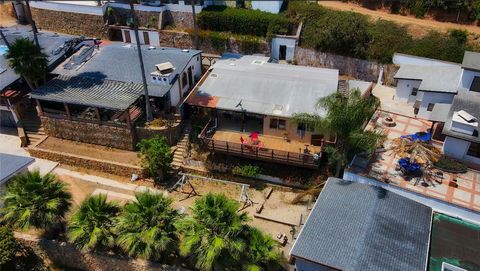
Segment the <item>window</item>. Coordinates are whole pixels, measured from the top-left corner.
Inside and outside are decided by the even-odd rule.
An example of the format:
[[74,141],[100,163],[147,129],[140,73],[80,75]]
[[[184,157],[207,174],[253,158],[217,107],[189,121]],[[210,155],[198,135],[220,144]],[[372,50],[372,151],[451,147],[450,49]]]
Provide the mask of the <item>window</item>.
[[271,119],[270,120],[270,128],[273,129],[285,130],[286,128],[286,120],[273,118]]
[[182,74],[182,81],[181,79],[182,83],[181,81],[182,85],[182,89],[183,88],[187,85],[188,81],[187,80],[187,76],[185,72]]
[[149,37],[149,33],[147,32],[143,32],[144,44],[148,45],[150,44]]
[[413,96],[417,96],[418,90],[418,88],[413,88],[411,94]]
[[308,125],[304,123],[298,123],[297,126],[297,130],[302,131],[314,132],[314,127],[313,127],[310,125]]
[[472,82],[470,89],[470,91],[479,92],[480,92],[480,76],[475,76]]
[[478,143],[472,142],[467,152],[467,155],[475,157],[480,158],[480,144]]
[[434,103],[429,103],[427,107],[427,111],[431,112],[431,110],[432,112],[435,105]]

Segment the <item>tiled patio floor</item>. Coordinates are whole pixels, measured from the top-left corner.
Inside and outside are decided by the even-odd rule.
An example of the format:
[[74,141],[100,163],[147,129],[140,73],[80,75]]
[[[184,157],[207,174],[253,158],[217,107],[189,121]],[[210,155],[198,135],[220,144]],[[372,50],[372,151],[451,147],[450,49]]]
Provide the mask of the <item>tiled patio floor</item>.
[[[375,113],[380,115],[376,123],[372,121],[368,124],[367,129],[382,129],[386,133],[388,138],[385,144],[387,148],[386,152],[377,153],[373,160],[365,170],[361,174],[381,181],[388,182],[393,185],[412,191],[470,209],[480,212],[480,172],[475,170],[469,169],[468,173],[460,174],[456,174],[443,172],[443,178],[432,174],[431,181],[427,181],[428,187],[421,186],[422,178],[405,178],[401,172],[396,170],[396,166],[399,158],[392,152],[388,150],[388,141],[403,135],[411,134],[416,132],[425,131],[431,127],[431,122],[407,117],[381,111]],[[393,118],[397,125],[394,127],[386,127],[380,124],[386,113]],[[448,186],[449,181],[453,181],[453,178],[457,180],[458,188]],[[433,169],[432,173],[439,172],[439,170]]]
[[[265,148],[295,153],[302,153],[307,144],[311,153],[316,153],[320,151],[322,147],[310,145],[306,143],[291,140],[293,141],[288,142],[282,138],[278,137],[263,135],[259,135],[259,140],[265,144]],[[213,136],[213,139],[216,140],[236,143],[240,145],[240,136],[247,140],[249,140],[249,133],[244,133],[232,131],[217,130]]]

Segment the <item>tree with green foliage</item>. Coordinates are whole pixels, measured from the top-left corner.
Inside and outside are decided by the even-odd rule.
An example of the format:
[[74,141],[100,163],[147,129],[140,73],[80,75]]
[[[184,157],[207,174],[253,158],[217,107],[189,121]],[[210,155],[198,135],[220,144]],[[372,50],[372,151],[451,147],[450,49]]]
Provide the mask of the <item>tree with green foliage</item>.
[[147,171],[150,177],[156,177],[160,180],[164,179],[165,175],[167,175],[171,169],[171,164],[173,160],[173,156],[171,148],[168,144],[167,140],[164,136],[156,135],[155,137],[148,139],[144,139],[139,142],[137,146],[139,149],[139,155],[142,161],[142,165]]
[[174,224],[179,217],[178,213],[172,206],[173,200],[159,193],[145,192],[147,193],[139,193],[135,195],[136,200],[128,203],[124,206],[115,229],[117,236],[117,243],[130,257],[139,257],[149,260],[158,260],[164,258],[177,251],[178,238]]
[[100,194],[95,196],[91,196],[83,201],[71,218],[68,224],[67,233],[69,240],[79,248],[83,250],[89,251],[101,248],[109,248],[114,246],[115,242],[114,226],[116,225],[116,217],[120,210],[118,204],[114,202],[107,202],[107,198],[105,194]]
[[355,154],[362,152],[373,153],[379,143],[384,137],[384,135],[373,131],[365,131],[363,128],[374,112],[379,102],[373,97],[363,97],[359,90],[355,90],[346,95],[337,92],[325,97],[319,99],[316,105],[317,109],[323,108],[327,112],[325,116],[321,116],[317,114],[304,113],[294,114],[293,119],[298,123],[303,123],[311,127],[314,127],[316,131],[337,136],[335,146],[329,146],[325,147],[325,152],[327,153],[329,164],[336,167],[335,175],[340,176],[341,169],[352,159]]
[[181,255],[192,257],[196,268],[207,271],[216,270],[236,270],[243,264],[241,261],[248,244],[246,238],[249,229],[247,223],[249,220],[247,213],[238,211],[240,207],[239,203],[229,199],[224,194],[212,194],[210,193],[196,200],[191,209],[192,215],[181,219],[177,224],[177,229],[181,235],[180,248]]
[[442,34],[436,31],[431,31],[426,35],[418,39],[413,40],[411,46],[401,53],[405,53],[424,57],[454,62],[461,63],[463,59],[464,51],[471,48],[468,48],[463,40],[460,33],[456,31],[451,33],[447,35]]
[[15,228],[26,230],[31,228],[44,229],[48,230],[56,226],[63,220],[71,205],[71,194],[68,192],[66,184],[59,181],[56,175],[49,173],[41,177],[39,170],[34,171],[29,171],[23,174],[16,175],[8,184],[4,198],[4,206],[0,211],[3,216],[1,221]]
[[13,69],[15,73],[24,78],[29,87],[33,90],[33,89],[37,88],[45,81],[48,70],[48,58],[41,50],[41,49],[30,40],[26,38],[20,38],[14,41],[10,46],[6,56],[9,62],[9,66]]
[[4,226],[0,226],[0,269],[9,265],[14,261],[16,253],[17,253],[20,247],[15,238],[12,231],[10,227]]
[[243,269],[246,271],[271,271],[284,270],[283,266],[285,262],[283,256],[279,253],[278,248],[279,243],[274,240],[270,236],[263,233],[256,228],[251,227],[248,234],[248,249],[246,253],[247,259],[245,259],[246,264],[243,265]]

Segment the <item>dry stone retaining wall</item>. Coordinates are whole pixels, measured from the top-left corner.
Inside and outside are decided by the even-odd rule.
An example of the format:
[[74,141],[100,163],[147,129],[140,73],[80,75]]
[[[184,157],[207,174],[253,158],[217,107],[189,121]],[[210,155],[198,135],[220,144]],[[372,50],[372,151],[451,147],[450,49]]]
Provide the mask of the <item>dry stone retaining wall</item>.
[[108,38],[107,29],[105,25],[103,16],[59,11],[44,9],[31,8],[32,15],[37,25],[37,27],[51,31],[64,33],[74,35],[81,35],[91,37]]
[[135,143],[134,134],[131,129],[97,124],[98,123],[83,122],[52,118],[42,116],[41,119],[43,126],[47,135],[59,138],[106,146],[121,149],[130,150],[134,150]]
[[[376,62],[343,56],[330,53],[320,52],[312,49],[297,47],[295,51],[295,62],[299,65],[319,67],[338,69],[342,75],[347,75],[361,80],[370,81],[377,81],[382,65]],[[393,77],[398,68],[391,64],[383,65],[384,69],[384,82],[389,85],[393,85],[394,81]]]
[[61,152],[43,149],[38,146],[36,147],[28,149],[29,153],[34,157],[48,160],[57,162],[63,164],[78,167],[86,168],[100,171],[116,175],[129,177],[133,174],[137,174],[138,176],[145,177],[145,172],[142,168],[138,166],[120,163],[88,157]]
[[148,139],[153,137],[157,135],[161,135],[164,136],[170,141],[170,136],[171,138],[171,142],[168,143],[171,145],[175,145],[178,140],[180,136],[181,130],[182,127],[181,122],[176,122],[170,129],[170,130],[166,128],[157,128],[159,129],[138,127],[137,126],[136,131],[137,141],[141,141],[143,139]]

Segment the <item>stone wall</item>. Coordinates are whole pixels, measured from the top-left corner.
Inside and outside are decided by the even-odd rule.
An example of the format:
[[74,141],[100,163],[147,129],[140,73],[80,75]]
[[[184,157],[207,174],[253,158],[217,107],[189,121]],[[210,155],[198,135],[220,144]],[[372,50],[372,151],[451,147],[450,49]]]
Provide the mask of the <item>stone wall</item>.
[[193,29],[194,28],[193,13],[174,11],[168,11],[164,13],[166,22],[168,25],[172,25],[176,27],[177,28],[189,29]]
[[141,141],[142,139],[146,139],[154,137],[156,135],[160,135],[165,136],[170,142],[168,143],[172,146],[176,144],[180,136],[180,135],[182,128],[181,122],[176,122],[170,129],[170,130],[166,128],[159,128],[157,129],[153,128],[149,128],[137,127],[136,130],[136,137],[138,141]]
[[119,127],[115,127],[106,125],[102,125],[95,123],[75,121],[46,117],[42,116],[41,119],[43,126],[47,135],[59,138],[106,146],[121,149],[130,150],[134,150],[135,142],[135,136],[131,129]]
[[62,164],[96,170],[116,175],[130,177],[132,173],[136,174],[141,177],[145,177],[145,173],[143,169],[138,166],[114,162],[112,161],[98,159],[57,151],[42,149],[41,145],[28,149],[29,153],[34,157],[48,160],[57,162]]
[[79,270],[91,270],[102,271],[106,270],[127,271],[145,271],[149,270],[158,271],[188,271],[182,268],[169,266],[144,260],[137,260],[117,255],[102,253],[94,253],[80,252],[73,244],[58,241],[38,238],[31,235],[19,233],[15,233],[15,236],[20,243],[33,249],[34,253],[47,262],[51,262],[57,266]]
[[96,15],[75,13],[58,11],[43,9],[31,8],[32,14],[38,28],[56,32],[58,32],[75,35],[82,35],[88,37],[92,37],[107,38],[107,29],[105,25],[103,16]]
[[[135,13],[139,22],[139,26],[142,27],[152,28],[159,29],[161,24],[161,19],[160,12],[150,11],[135,10]],[[128,9],[109,7],[113,9],[114,16],[106,16],[110,19],[108,20],[112,20],[116,23],[123,26],[127,25],[127,19],[131,17],[130,15],[131,11]]]
[[[295,55],[294,59],[297,65],[320,67],[338,69],[342,75],[347,75],[361,80],[370,81],[377,81],[382,65],[376,62],[343,56],[330,53],[321,52],[311,49],[297,47],[295,51]],[[383,65],[384,69],[384,82],[388,85],[392,85],[394,81],[393,77],[398,68],[391,64]]]
[[[260,43],[256,52],[246,52],[242,47],[242,43],[234,38],[230,38],[224,45],[224,49],[220,50],[214,46],[208,37],[200,37],[200,48],[204,53],[221,54],[228,52],[233,53],[252,54],[252,53],[269,55],[271,51],[270,45],[267,41],[260,42]],[[167,30],[160,31],[160,45],[164,47],[185,48],[194,48],[194,39],[193,35],[187,32],[183,32]]]

